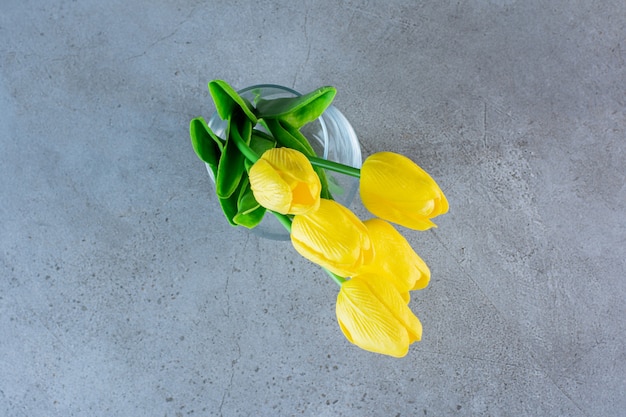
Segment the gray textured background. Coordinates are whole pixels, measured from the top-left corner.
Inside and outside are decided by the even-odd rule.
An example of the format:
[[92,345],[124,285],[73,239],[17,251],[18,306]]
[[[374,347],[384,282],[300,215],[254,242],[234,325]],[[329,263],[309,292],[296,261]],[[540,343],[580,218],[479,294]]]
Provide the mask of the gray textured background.
[[[626,4],[622,1],[479,0],[418,2],[409,0],[341,1],[62,1],[0,0],[0,416],[62,416],[626,416],[625,278],[626,200]],[[407,154],[439,181],[451,204],[450,213],[438,219],[439,229],[426,232],[403,231],[434,272],[430,287],[414,295],[411,305],[424,324],[424,337],[403,360],[366,353],[346,342],[333,315],[337,287],[314,265],[299,257],[289,244],[267,241],[225,224],[203,166],[192,151],[188,136],[188,120],[214,111],[205,84],[221,77],[238,88],[258,83],[278,83],[306,92],[323,85],[337,86],[336,105],[352,121],[366,155],[383,149]],[[358,200],[352,208],[365,216]]]

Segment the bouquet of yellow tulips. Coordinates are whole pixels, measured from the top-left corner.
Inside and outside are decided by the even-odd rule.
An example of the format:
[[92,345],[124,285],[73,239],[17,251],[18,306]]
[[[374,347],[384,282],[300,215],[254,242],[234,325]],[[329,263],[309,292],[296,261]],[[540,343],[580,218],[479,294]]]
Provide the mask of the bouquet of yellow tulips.
[[[334,98],[336,91],[333,87],[323,87],[299,97],[254,100],[254,104],[240,96],[229,84],[219,79],[209,82],[209,90],[220,118],[227,122],[225,138],[218,137],[200,116],[190,122],[190,134],[193,147],[198,157],[208,165],[215,179],[216,193],[226,218],[232,226],[256,227],[269,210],[289,231],[292,245],[299,254],[322,267],[340,287],[336,305],[336,314],[342,332],[349,341],[366,350],[396,357],[406,356],[410,344],[421,339],[422,327],[419,320],[408,307],[410,291],[426,288],[430,279],[429,268],[390,222],[415,230],[426,230],[435,226],[431,219],[448,211],[448,203],[438,184],[421,168],[405,156],[390,152],[380,152],[367,157],[360,169],[319,158],[306,137],[300,132],[303,126],[321,116]],[[363,205],[376,217],[362,222],[350,209],[333,200],[325,169],[360,178],[359,189]]]

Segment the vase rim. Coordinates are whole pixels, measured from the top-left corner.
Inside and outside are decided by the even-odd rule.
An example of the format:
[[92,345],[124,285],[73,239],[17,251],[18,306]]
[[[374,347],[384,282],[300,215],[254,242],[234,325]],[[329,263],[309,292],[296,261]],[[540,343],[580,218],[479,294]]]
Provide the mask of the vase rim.
[[301,96],[302,94],[295,90],[291,88],[284,86],[276,84],[256,84],[244,88],[237,91],[239,94],[244,93],[250,91],[254,89],[265,88],[270,88],[283,90],[293,94],[297,96]]

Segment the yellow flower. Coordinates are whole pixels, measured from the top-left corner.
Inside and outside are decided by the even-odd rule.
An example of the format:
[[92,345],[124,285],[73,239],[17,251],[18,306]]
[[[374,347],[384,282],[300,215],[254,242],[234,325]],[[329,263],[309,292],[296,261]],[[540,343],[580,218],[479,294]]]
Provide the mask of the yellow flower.
[[448,203],[446,198],[436,182],[421,168],[405,156],[389,152],[381,152],[372,155],[365,160],[361,169],[360,193],[363,203],[369,211],[381,218],[412,229],[425,230],[436,226],[430,219],[448,211]]
[[320,180],[305,155],[293,149],[282,147],[267,150],[249,170],[249,179],[254,196],[258,203],[264,207],[282,214],[303,214],[315,210],[319,207],[321,186]]
[[366,227],[350,210],[333,200],[321,199],[319,209],[304,215],[298,215],[294,216],[291,228],[291,240],[294,247],[302,256],[342,277],[351,276],[363,265],[371,262],[373,255],[373,250]]
[[405,356],[411,343],[421,340],[422,326],[419,320],[408,307],[408,297],[404,297],[390,282],[373,275],[359,275],[343,283],[337,298],[336,313],[341,330],[349,341],[365,350],[397,357]]
[[364,222],[368,230],[374,249],[375,254],[371,263],[362,267],[359,273],[369,273],[378,274],[388,277],[400,292],[422,289],[428,285],[430,278],[430,270],[424,261],[417,255],[408,242],[392,225],[381,219],[371,219]]

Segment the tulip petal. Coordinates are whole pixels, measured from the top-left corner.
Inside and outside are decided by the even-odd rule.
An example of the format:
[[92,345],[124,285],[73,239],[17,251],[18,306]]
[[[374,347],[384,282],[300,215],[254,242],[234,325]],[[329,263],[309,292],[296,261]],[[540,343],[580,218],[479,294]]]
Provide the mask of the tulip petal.
[[303,214],[311,210],[316,210],[319,206],[319,188],[313,190],[306,183],[298,182],[292,192],[293,197],[292,208],[289,213],[296,214]]
[[250,169],[249,173],[252,189],[258,202],[265,207],[280,213],[297,215],[316,210],[319,206],[321,186],[320,179],[315,173],[311,164],[303,154],[293,149],[281,147],[267,150],[261,157]]
[[[373,188],[388,192],[398,193],[399,201],[409,202],[415,199],[425,201],[437,197],[437,190],[433,185],[429,175],[425,171],[415,164],[409,159],[401,155],[388,152],[381,152],[371,156],[364,161],[362,169],[371,171],[372,175],[368,179],[372,184]],[[406,191],[412,192],[407,195]]]
[[289,185],[282,179],[280,175],[269,162],[263,159],[259,159],[250,169],[249,177],[252,190],[257,201],[263,206],[279,213],[284,214],[288,213],[291,202],[291,191]]
[[439,199],[436,200],[436,206],[434,210],[435,211],[439,213],[444,214],[448,212],[449,210],[449,204],[447,199],[443,193],[444,192],[442,192]]
[[384,275],[395,285],[400,292],[421,289],[426,287],[430,279],[430,271],[427,265],[412,248],[407,240],[389,223],[380,219],[371,219],[364,222],[368,230],[374,249],[375,255],[373,261],[369,264],[364,266],[359,273],[370,273]]
[[409,342],[417,341],[421,340],[422,332],[422,326],[419,320],[408,307],[408,300],[401,295],[394,287],[389,285],[382,280],[378,279],[374,276],[365,275],[354,278],[361,279],[367,282],[373,294],[375,294],[382,304],[386,306],[387,308],[402,325],[405,329],[409,337]]
[[340,204],[332,200],[321,199],[319,209],[305,215],[296,215],[292,221],[291,240],[294,248],[304,257],[320,265],[341,276],[351,276],[365,263],[370,262],[373,256],[373,250],[366,227],[351,211]]
[[369,276],[359,276],[345,282],[342,286],[337,299],[336,312],[340,328],[348,340],[366,350],[398,357],[406,356],[410,344],[421,339],[422,327],[420,322],[410,310],[401,294],[390,284]]
[[435,181],[420,167],[408,158],[404,156],[390,152],[380,152],[367,157],[361,169],[361,179],[360,192],[363,203],[370,212],[386,220],[417,230],[425,230],[436,226],[430,219],[448,211],[448,203],[443,193]]
[[[316,156],[316,154],[309,142],[309,141],[298,129],[279,119],[266,119],[265,123],[268,129],[280,145],[286,148],[295,149],[308,156]],[[317,174],[321,183],[321,198],[332,198],[328,185],[325,170],[319,167],[314,167],[314,170]]]

